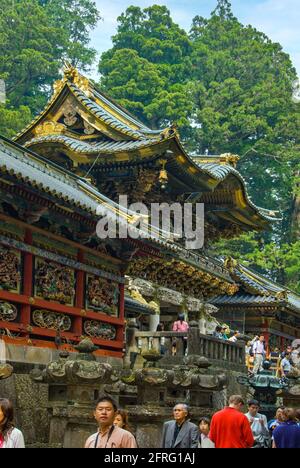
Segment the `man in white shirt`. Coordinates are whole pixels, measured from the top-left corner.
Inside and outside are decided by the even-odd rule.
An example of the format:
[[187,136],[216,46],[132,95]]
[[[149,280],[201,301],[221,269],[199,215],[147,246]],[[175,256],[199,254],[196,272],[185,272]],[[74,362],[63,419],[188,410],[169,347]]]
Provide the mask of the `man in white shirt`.
[[256,374],[261,370],[264,359],[266,354],[265,349],[265,340],[264,335],[261,335],[257,341],[253,344],[253,354],[255,359],[254,360],[254,366],[253,373]]
[[256,400],[252,400],[248,402],[248,413],[246,413],[246,416],[250,422],[251,428],[255,442],[254,448],[270,448],[270,438],[267,420],[266,416],[262,414],[258,413],[259,409],[259,402]]

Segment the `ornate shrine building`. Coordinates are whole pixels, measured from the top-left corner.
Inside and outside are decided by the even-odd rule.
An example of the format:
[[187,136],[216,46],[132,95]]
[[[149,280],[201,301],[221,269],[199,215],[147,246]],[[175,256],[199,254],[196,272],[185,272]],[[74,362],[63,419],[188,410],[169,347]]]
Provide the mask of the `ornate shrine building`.
[[[66,342],[71,349],[83,336],[90,336],[99,348],[97,354],[121,357],[124,345],[125,305],[129,316],[149,315],[151,328],[155,329],[162,311],[168,317],[174,308],[198,313],[202,305],[212,297],[233,295],[238,292],[239,282],[225,264],[204,254],[206,245],[222,238],[230,238],[246,231],[268,229],[276,219],[276,213],[257,207],[248,196],[244,179],[236,169],[237,155],[190,157],[186,152],[174,127],[153,131],[100,91],[74,68],[66,67],[63,79],[54,84],[54,94],[43,111],[11,142],[3,137],[0,141],[0,328],[5,334],[5,340],[16,345],[21,343],[53,347]],[[185,239],[178,240],[163,231],[137,239],[99,239],[96,232],[97,221],[103,216],[118,216],[118,224],[129,223],[134,230],[139,216],[118,205],[120,195],[128,195],[128,203],[203,203],[205,208],[205,245],[202,251],[189,251],[184,246]],[[142,299],[140,283],[129,289],[125,300],[125,275],[132,281],[143,281],[150,304]]]
[[278,348],[282,350],[296,338],[300,338],[300,297],[293,292],[271,281],[248,268],[239,264],[232,259],[228,259],[225,263],[230,271],[232,277],[239,286],[239,290],[233,296],[223,295],[216,297],[209,301],[219,309],[215,316],[221,321],[224,321],[229,324],[232,329],[238,329],[249,335],[263,333],[269,348]]
[[125,301],[125,273],[130,267],[133,258],[137,268],[144,268],[145,259],[152,259],[155,264],[163,264],[167,276],[176,268],[181,268],[183,282],[189,280],[191,274],[197,277],[196,287],[202,290],[207,278],[211,278],[224,292],[235,292],[236,287],[227,270],[217,261],[206,259],[196,254],[189,254],[181,247],[159,235],[141,240],[125,239],[115,239],[99,240],[96,231],[97,222],[102,216],[118,216],[118,223],[131,222],[132,215],[100,193],[85,180],[52,162],[2,137],[0,143],[0,328],[5,342],[9,345],[45,347],[54,349],[63,344],[71,351],[83,336],[89,336],[99,348],[97,354],[120,358],[123,356],[125,319],[124,307],[127,303],[128,313],[152,313],[154,306],[142,305],[128,296]]

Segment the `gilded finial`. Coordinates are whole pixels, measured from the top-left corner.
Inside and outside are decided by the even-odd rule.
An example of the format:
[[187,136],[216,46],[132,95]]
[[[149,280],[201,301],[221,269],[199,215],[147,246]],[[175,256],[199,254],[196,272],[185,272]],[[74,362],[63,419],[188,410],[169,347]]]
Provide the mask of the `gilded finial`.
[[89,80],[87,78],[80,74],[78,70],[68,62],[66,62],[64,68],[64,76],[65,80],[70,81],[82,91],[89,96],[90,94],[89,84]]
[[236,260],[231,257],[227,257],[224,262],[225,268],[226,268],[230,271],[233,271],[238,265],[238,264],[237,260]]
[[281,301],[287,300],[288,298],[288,294],[286,290],[283,290],[276,293],[276,298]]
[[238,162],[240,158],[238,155],[229,153],[225,153],[220,155],[220,163],[223,164],[230,165],[235,168],[236,168]]

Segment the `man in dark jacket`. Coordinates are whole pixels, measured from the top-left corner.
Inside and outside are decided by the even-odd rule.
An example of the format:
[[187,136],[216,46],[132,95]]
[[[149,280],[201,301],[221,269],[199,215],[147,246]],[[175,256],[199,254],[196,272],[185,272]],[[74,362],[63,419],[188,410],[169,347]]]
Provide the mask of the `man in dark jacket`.
[[178,449],[189,448],[198,448],[199,437],[199,433],[198,428],[195,424],[191,423],[188,418],[189,412],[187,404],[177,404],[173,410],[174,420],[166,422],[163,427],[162,444],[161,443],[162,448],[174,448]]

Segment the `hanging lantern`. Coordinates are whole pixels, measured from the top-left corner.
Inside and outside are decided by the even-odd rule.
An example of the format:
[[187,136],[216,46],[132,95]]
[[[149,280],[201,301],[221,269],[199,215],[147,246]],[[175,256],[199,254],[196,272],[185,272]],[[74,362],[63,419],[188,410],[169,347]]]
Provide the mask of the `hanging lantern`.
[[161,169],[159,175],[159,180],[160,186],[162,190],[165,190],[168,182],[168,175],[167,171],[165,167],[167,162],[167,160],[160,160],[161,165]]

